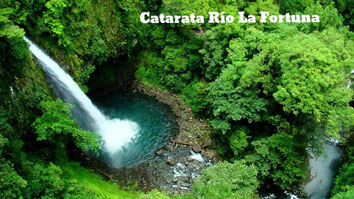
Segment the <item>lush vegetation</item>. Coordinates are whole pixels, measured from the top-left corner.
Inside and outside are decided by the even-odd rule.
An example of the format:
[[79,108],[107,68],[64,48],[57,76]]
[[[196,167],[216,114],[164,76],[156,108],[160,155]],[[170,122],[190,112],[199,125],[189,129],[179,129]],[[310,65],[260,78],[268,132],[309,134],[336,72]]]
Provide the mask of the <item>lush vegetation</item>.
[[[270,182],[285,190],[290,190],[302,183],[306,175],[305,162],[308,156],[307,147],[316,154],[320,154],[322,145],[327,135],[340,139],[339,133],[350,134],[354,116],[353,108],[349,104],[353,96],[353,91],[347,88],[353,64],[353,40],[348,23],[338,12],[342,12],[335,7],[340,2],[318,1],[257,1],[253,2],[239,1],[227,1],[223,4],[210,0],[207,4],[211,10],[221,10],[234,15],[239,10],[243,10],[248,14],[256,14],[260,10],[268,10],[272,13],[315,13],[321,16],[321,24],[284,24],[280,23],[252,24],[209,24],[204,27],[196,27],[184,26],[167,30],[160,25],[152,27],[151,40],[156,44],[141,53],[140,63],[136,74],[141,80],[181,94],[191,106],[193,111],[211,119],[211,123],[215,130],[215,137],[219,143],[218,151],[233,162],[245,161],[247,165],[257,167],[259,184]],[[205,6],[195,6],[196,1],[177,4],[171,10],[168,1],[163,1],[160,13],[203,13]]]
[[[292,190],[302,183],[306,175],[306,162],[309,150],[321,155],[321,147],[327,136],[341,139],[345,145],[344,154],[332,194],[334,198],[353,198],[353,138],[354,110],[350,103],[353,97],[353,88],[348,88],[354,63],[353,26],[353,0],[223,0],[143,0],[139,1],[47,0],[32,1],[18,0],[0,0],[0,198],[115,198],[138,197],[138,193],[130,193],[120,190],[113,184],[103,182],[98,176],[63,158],[69,144],[85,150],[97,150],[97,137],[94,133],[81,130],[70,117],[70,106],[54,98],[45,80],[45,76],[28,51],[26,42],[21,38],[25,33],[46,50],[70,73],[84,91],[88,91],[88,84],[100,89],[115,82],[119,64],[104,68],[106,62],[118,63],[122,59],[136,67],[135,76],[143,82],[171,91],[181,96],[191,107],[193,112],[209,119],[214,129],[215,148],[229,163],[220,163],[204,171],[202,176],[196,180],[193,193],[184,197],[189,198],[257,198],[257,187],[270,183],[284,190]],[[141,24],[138,15],[147,10],[153,13],[180,14],[188,15],[192,13],[207,16],[208,11],[220,11],[237,16],[238,11],[256,15],[263,9],[273,14],[295,13],[318,14],[322,22],[316,24],[310,23],[198,24]],[[139,196],[143,198],[169,198],[166,194],[154,191]],[[91,78],[90,74],[106,69],[103,81]]]
[[239,199],[237,198],[250,199],[257,198],[256,191],[258,187],[259,183],[257,179],[257,170],[252,166],[249,167],[241,162],[229,163],[225,162],[223,163],[219,163],[215,165],[204,170],[201,177],[197,178],[195,182],[194,189],[195,195],[199,198],[213,198],[217,199],[228,198],[232,198]]
[[[11,8],[0,8],[0,76],[1,80],[0,89],[0,179],[0,198],[124,198],[137,196],[137,194],[119,190],[117,186],[103,181],[101,177],[79,166],[63,160],[66,147],[71,143],[84,150],[97,150],[98,144],[98,138],[96,134],[81,130],[76,123],[71,119],[70,106],[54,98],[45,80],[44,74],[39,65],[35,64],[23,39],[24,31],[10,19],[16,12]],[[82,179],[89,179],[89,183]]]
[[354,177],[353,179],[354,173],[354,137],[352,134],[348,139],[348,141],[344,147],[343,154],[337,176],[334,182],[334,186],[332,190],[332,196],[334,196],[334,198],[350,198],[354,197]]

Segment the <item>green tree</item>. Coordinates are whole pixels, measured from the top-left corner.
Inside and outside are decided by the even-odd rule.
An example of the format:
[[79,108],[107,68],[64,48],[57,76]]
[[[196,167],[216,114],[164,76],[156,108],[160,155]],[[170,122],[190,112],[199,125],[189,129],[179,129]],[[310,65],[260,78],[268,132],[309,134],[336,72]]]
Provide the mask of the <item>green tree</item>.
[[41,117],[37,118],[33,125],[36,130],[36,133],[38,136],[37,140],[40,141],[44,140],[52,144],[58,144],[60,148],[65,146],[65,141],[69,139],[65,136],[68,136],[74,140],[75,144],[83,150],[92,150],[97,151],[99,146],[98,141],[98,135],[92,132],[87,131],[79,129],[78,125],[71,118],[71,109],[69,105],[64,103],[59,99],[55,101],[42,101],[40,104],[43,113]]
[[202,171],[202,175],[196,179],[194,184],[193,191],[194,195],[198,198],[213,199],[231,198],[236,199],[253,199],[258,198],[257,189],[259,184],[257,180],[257,171],[254,166],[246,166],[243,162],[237,161],[232,164],[226,162],[218,163],[211,167],[207,168]]
[[246,134],[250,132],[249,131],[246,127],[240,127],[242,128],[237,128],[237,130],[233,132],[229,138],[229,143],[235,157],[236,157],[242,153],[243,153],[245,148],[247,148],[249,144],[247,140],[248,139],[251,137]]
[[206,99],[207,95],[207,85],[205,82],[197,81],[193,81],[186,87],[182,90],[183,99],[189,104],[190,104],[193,111],[193,112],[198,113],[203,113],[208,112],[207,106],[208,108],[208,103]]
[[66,0],[51,0],[47,2],[46,2],[45,6],[47,10],[44,14],[43,16],[45,25],[46,25],[50,28],[49,32],[53,32],[55,34],[59,36],[63,34],[64,29],[64,25],[61,21],[64,10],[67,6],[67,4]]
[[291,136],[283,134],[274,134],[272,136],[255,141],[251,143],[253,150],[250,154],[245,156],[245,160],[248,164],[253,165],[257,168],[258,172],[258,179],[263,182],[266,178],[270,178],[274,183],[279,186],[283,189],[290,190],[295,186],[300,185],[303,181],[306,175],[306,169],[305,164],[306,152],[302,145],[298,146],[297,141]]
[[340,192],[336,194],[336,195],[331,198],[332,199],[352,199],[354,196],[354,187],[352,186],[348,191]]
[[354,93],[347,88],[350,74],[350,65],[352,65],[351,41],[346,39],[344,35],[332,29],[321,33],[314,33],[309,35],[301,34],[296,34],[285,39],[279,34],[268,34],[265,39],[261,35],[257,46],[253,51],[260,53],[250,56],[246,54],[250,50],[240,41],[235,40],[229,51],[229,58],[231,62],[214,83],[209,85],[209,100],[215,117],[214,127],[225,132],[231,129],[230,125],[232,121],[265,122],[277,127],[278,132],[301,132],[301,126],[306,125],[307,121],[315,121],[318,127],[324,127],[328,135],[337,136],[343,125],[347,126],[352,123],[353,108],[348,105]]
[[27,183],[27,181],[25,180],[15,171],[14,166],[11,162],[7,161],[3,158],[0,155],[0,182],[1,180],[0,187],[0,197],[3,198],[21,198],[22,194],[22,190],[26,187]]
[[[283,106],[284,112],[305,117],[309,116],[319,123],[323,123],[326,128],[326,134],[334,136],[338,136],[338,132],[345,126],[352,124],[354,116],[353,108],[348,105],[354,93],[346,87],[349,79],[349,71],[353,54],[346,49],[346,41],[339,35],[335,35],[331,32],[317,35],[298,35],[280,44],[280,48],[272,49],[274,54],[273,59],[266,65],[280,66],[281,75],[279,79],[276,78],[271,81],[278,81],[278,84],[273,95],[274,99]],[[329,46],[327,42],[335,38],[338,40]],[[322,36],[329,39],[326,41],[321,41]],[[275,87],[267,89],[270,93]],[[339,52],[342,56],[338,57]],[[343,118],[339,121],[338,122],[338,118]],[[341,47],[340,51],[337,47]]]
[[332,192],[332,196],[334,196],[334,198],[341,198],[338,196],[345,195],[353,195],[354,185],[354,177],[353,179],[354,173],[354,135],[352,132],[349,138],[348,136],[348,138],[344,146],[339,168],[336,175],[334,182],[334,185],[331,192]]
[[303,13],[305,14],[318,15],[320,18],[320,23],[300,23],[295,25],[302,31],[306,33],[309,33],[315,31],[322,31],[331,27],[334,28],[340,28],[343,24],[343,18],[339,15],[338,11],[332,4],[328,5],[321,5],[320,1],[317,1],[316,3],[309,6],[305,9]]
[[285,14],[287,12],[293,14],[295,14],[303,11],[308,7],[314,4],[314,0],[278,0],[279,2],[280,11]]
[[25,34],[23,29],[13,24],[13,23],[9,18],[10,15],[13,14],[14,10],[10,8],[0,8],[0,37],[14,38],[15,37],[21,37]]

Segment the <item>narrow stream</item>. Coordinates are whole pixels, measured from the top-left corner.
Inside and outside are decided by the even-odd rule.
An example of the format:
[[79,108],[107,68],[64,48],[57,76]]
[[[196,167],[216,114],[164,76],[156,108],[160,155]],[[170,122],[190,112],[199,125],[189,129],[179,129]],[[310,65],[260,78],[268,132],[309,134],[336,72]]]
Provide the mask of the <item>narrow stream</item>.
[[324,147],[325,155],[323,155],[318,158],[311,158],[309,163],[310,167],[311,175],[311,181],[305,185],[304,191],[308,196],[309,199],[325,199],[329,197],[333,182],[335,174],[337,170],[337,165],[341,154],[339,148],[333,144],[327,143]]

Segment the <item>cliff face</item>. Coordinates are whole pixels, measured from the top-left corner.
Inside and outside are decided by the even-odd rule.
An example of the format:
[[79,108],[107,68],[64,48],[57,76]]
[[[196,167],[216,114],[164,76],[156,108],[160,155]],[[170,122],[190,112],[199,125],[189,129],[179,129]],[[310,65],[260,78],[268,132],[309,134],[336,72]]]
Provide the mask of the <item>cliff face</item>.
[[8,123],[17,132],[15,138],[30,131],[32,122],[38,115],[38,104],[45,99],[50,99],[52,95],[48,85],[45,80],[45,75],[40,66],[32,57],[27,48],[27,43],[19,36],[8,38],[0,37],[0,113],[5,113],[1,118],[3,122],[0,125],[0,129],[2,134],[6,135],[6,130],[2,129],[4,123]]
[[123,85],[134,78],[135,68],[134,64],[135,62],[131,60],[126,56],[121,56],[116,59],[109,59],[101,65],[92,73],[88,82],[87,83],[89,90],[88,94],[93,97],[107,94],[109,92],[122,88]]

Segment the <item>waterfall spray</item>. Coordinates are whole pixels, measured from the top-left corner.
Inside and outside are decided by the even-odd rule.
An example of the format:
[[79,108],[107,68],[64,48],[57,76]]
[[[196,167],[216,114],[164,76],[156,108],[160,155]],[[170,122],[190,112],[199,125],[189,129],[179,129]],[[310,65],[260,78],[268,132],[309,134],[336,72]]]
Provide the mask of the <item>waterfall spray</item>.
[[135,123],[127,120],[111,119],[106,118],[97,108],[73,80],[70,75],[65,72],[60,66],[31,41],[25,37],[23,38],[30,44],[29,49],[38,60],[46,73],[49,81],[56,95],[65,102],[74,105],[72,112],[73,117],[77,120],[82,129],[98,132],[104,142],[104,148],[111,154],[117,152],[121,147],[130,142],[132,138],[136,135],[139,130],[139,126]]

